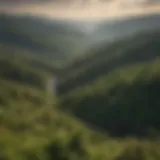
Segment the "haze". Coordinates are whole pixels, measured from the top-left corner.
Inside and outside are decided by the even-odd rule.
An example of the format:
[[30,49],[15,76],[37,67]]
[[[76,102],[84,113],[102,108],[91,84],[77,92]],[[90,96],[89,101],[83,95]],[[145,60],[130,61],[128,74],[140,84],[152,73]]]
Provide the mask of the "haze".
[[97,0],[91,0],[86,3],[83,3],[87,1],[67,0],[65,0],[69,2],[60,4],[51,1],[38,3],[39,2],[26,3],[25,4],[23,0],[23,3],[19,3],[15,0],[7,3],[5,3],[1,1],[0,4],[0,11],[15,14],[29,14],[34,15],[45,16],[49,18],[59,18],[80,19],[101,19],[105,18],[114,17],[134,15],[153,13],[159,13],[160,11],[160,1],[158,0],[108,0],[105,2],[101,2]]

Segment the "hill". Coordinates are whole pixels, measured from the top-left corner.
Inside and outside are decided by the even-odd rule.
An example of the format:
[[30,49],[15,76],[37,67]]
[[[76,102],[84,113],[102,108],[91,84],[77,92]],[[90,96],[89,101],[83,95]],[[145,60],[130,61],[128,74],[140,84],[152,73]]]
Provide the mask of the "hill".
[[83,120],[96,126],[106,130],[111,136],[116,136],[121,137],[129,135],[132,136],[148,136],[152,130],[156,133],[154,136],[159,135],[160,128],[159,127],[160,122],[159,115],[159,106],[160,102],[158,96],[160,83],[159,85],[159,60],[150,63],[141,63],[134,65],[115,70],[107,76],[103,76],[86,85],[70,91],[69,93],[61,97],[61,105],[63,109],[70,111]]
[[148,62],[154,61],[159,55],[160,57],[160,32],[158,31],[153,31],[149,32],[141,32],[140,34],[136,34],[127,38],[122,39],[115,42],[108,43],[107,41],[106,43],[99,45],[99,44],[91,49],[87,55],[89,55],[72,63],[62,71],[62,77],[60,82],[59,83],[59,94],[63,94],[68,92],[73,89],[85,85],[89,84],[93,81],[99,77],[101,77],[110,73],[114,70],[125,66],[136,65],[137,63]]
[[[158,151],[160,146],[155,140],[149,141],[140,141],[136,139],[131,139],[120,141],[110,138],[106,135],[100,132],[89,129],[87,126],[71,115],[63,112],[59,110],[59,105],[56,97],[43,90],[33,82],[31,80],[36,78],[37,83],[47,77],[48,73],[44,71],[46,75],[42,71],[32,68],[32,66],[27,65],[26,61],[15,59],[12,61],[5,57],[1,57],[0,62],[0,102],[0,159],[7,160],[20,160],[27,159],[53,160],[51,159],[62,160],[82,159],[85,160],[103,160],[107,159],[114,160],[118,160],[122,157],[134,157],[138,147],[138,154],[136,154],[135,159],[139,156],[150,157],[158,156],[155,160],[158,160],[160,156]],[[149,146],[147,150],[145,148],[145,146]],[[111,152],[112,148],[115,152]],[[142,151],[147,151],[147,154]]]
[[4,15],[0,15],[0,21],[1,25],[0,28],[0,40],[1,48],[6,52],[10,52],[8,48],[9,45],[12,52],[21,52],[23,49],[23,54],[28,54],[34,58],[42,60],[53,65],[57,64],[62,64],[68,61],[78,54],[81,53],[86,44],[85,43],[85,35],[78,30],[71,22],[67,21],[56,20],[56,19],[52,21],[41,18],[29,16],[18,16]]
[[61,105],[63,109],[70,111],[81,119],[92,124],[104,129],[113,136],[128,136],[126,135],[135,136],[147,136],[153,129],[158,136],[160,130],[159,126],[160,122],[159,115],[159,107],[160,102],[158,98],[159,85],[159,79],[160,39],[160,31],[151,32],[144,32],[119,41],[105,44],[97,48],[93,48],[92,53],[85,58],[74,63],[64,71],[65,75],[59,84],[58,90],[61,98]]
[[154,160],[159,160],[160,156],[159,151],[160,146],[158,141],[155,139],[141,140],[141,141],[135,138],[130,138],[121,140],[110,138],[105,132],[105,134],[83,123],[72,115],[59,110],[59,104],[56,97],[45,91],[38,86],[34,87],[34,83],[29,79],[35,79],[31,77],[38,77],[37,83],[43,79],[47,78],[48,72],[44,71],[46,75],[45,76],[41,69],[40,73],[29,65],[23,60],[19,61],[17,58],[12,61],[1,56],[0,65],[1,65],[0,74],[0,149],[1,147],[0,155],[0,159],[7,160],[20,160],[29,159],[33,160],[37,159],[44,160],[73,160],[77,159],[90,160],[119,160],[124,158],[138,160],[142,160],[138,157],[142,157],[146,160],[149,158],[154,158]]
[[[3,46],[0,51],[0,148],[0,159],[5,160],[67,160],[151,160],[160,160],[159,126],[159,101],[158,97],[159,89],[159,60],[155,60],[158,55],[159,49],[159,32],[146,33],[106,46],[106,44],[102,45],[102,50],[93,48],[94,54],[87,57],[86,61],[80,60],[72,65],[62,69],[58,69],[52,66],[57,62],[54,61],[55,53],[49,57],[48,48],[43,53],[41,50],[44,46],[40,43],[39,39],[35,41],[35,36],[29,34],[31,29],[25,29],[23,25],[18,28],[17,21],[7,21],[7,28],[2,26],[6,23],[2,23],[1,28],[6,33],[1,38]],[[64,92],[60,89],[61,94],[56,96],[45,89],[48,84],[48,79],[52,78],[56,72],[61,76],[57,78],[64,78],[59,82]],[[85,72],[84,79],[91,75],[86,83],[76,82],[72,75],[77,73],[81,67]],[[71,83],[74,79],[75,87],[69,86],[66,91],[67,79],[70,76]],[[16,32],[13,31],[9,32],[13,26],[10,29],[8,23],[16,23]],[[103,64],[110,65],[109,71],[101,72],[100,71],[107,68]],[[38,29],[32,26],[31,30],[35,33]],[[148,58],[141,58],[146,51]],[[91,72],[90,67],[94,69],[96,74]],[[61,64],[63,61],[64,55],[61,55]],[[106,54],[106,50],[114,56]],[[151,50],[156,52],[151,56]],[[114,64],[107,63],[113,60]],[[77,90],[73,90],[79,85],[80,86]],[[14,39],[10,39],[11,34]],[[127,49],[125,43],[128,42]],[[150,59],[154,61],[150,64]],[[68,55],[72,54],[67,51]],[[114,63],[119,60],[118,64]],[[8,39],[6,35],[10,35]],[[133,43],[135,39],[137,43]],[[87,63],[91,59],[90,64]],[[34,52],[27,52],[29,50]],[[136,47],[134,51],[133,47]]]
[[109,41],[113,41],[124,38],[128,36],[132,36],[133,34],[137,34],[141,32],[156,30],[158,30],[160,26],[160,14],[158,13],[156,14],[151,14],[136,16],[127,17],[123,18],[112,19],[104,21],[100,21],[98,27],[93,35],[92,39],[93,39],[95,44],[98,43]]
[[155,30],[160,27],[159,18],[159,14],[155,14],[138,17],[131,17],[128,19],[120,19],[104,21],[83,21],[61,20],[55,19],[51,20],[40,17],[26,16],[13,16],[5,14],[0,14],[0,21],[1,24],[0,29],[0,48],[2,52],[15,54],[19,53],[19,55],[27,57],[28,56],[37,61],[38,60],[42,61],[45,63],[56,66],[61,67],[75,60],[79,56],[87,54],[89,48],[95,45],[101,45],[101,43],[114,41],[115,39],[119,39],[127,37],[139,32],[144,31]]
[[[94,154],[87,149],[90,146],[94,151],[96,147],[96,144],[94,148],[91,144],[91,139],[95,139],[96,136],[97,141],[101,142],[101,138],[104,139],[103,135],[87,129],[87,127],[77,120],[62,112],[58,109],[58,105],[57,98],[52,94],[46,92],[43,88],[45,84],[45,80],[49,74],[45,71],[35,69],[30,66],[24,61],[21,60],[20,63],[17,58],[12,61],[5,57],[1,57],[0,62],[0,108],[0,144],[1,150],[0,159],[11,160],[20,159],[18,160],[27,159],[42,159],[48,160],[55,159],[59,160],[66,159],[74,159],[75,157],[79,158],[83,157],[83,159],[91,159]],[[97,152],[97,156],[104,153]]]

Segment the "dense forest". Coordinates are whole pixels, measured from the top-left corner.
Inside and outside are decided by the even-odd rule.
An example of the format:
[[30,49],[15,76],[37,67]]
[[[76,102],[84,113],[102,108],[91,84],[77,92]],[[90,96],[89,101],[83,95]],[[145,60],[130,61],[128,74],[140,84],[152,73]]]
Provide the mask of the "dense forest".
[[141,63],[154,61],[159,55],[160,49],[160,32],[158,31],[152,32],[154,31],[150,32],[146,32],[142,33],[114,42],[109,43],[105,43],[100,46],[92,48],[90,52],[93,52],[87,57],[79,60],[70,64],[70,66],[64,69],[64,76],[61,81],[59,90],[60,94],[62,94],[76,87],[90,83],[97,78],[110,73],[114,70],[120,68],[124,66],[128,66],[133,65],[137,63]]
[[[7,15],[1,15],[0,22],[0,110],[0,159],[5,160],[108,160],[160,160],[160,151],[160,120],[159,116],[160,112],[160,102],[159,98],[160,86],[160,33],[159,29],[144,30],[115,40],[109,40],[99,41],[99,38],[92,43],[85,43],[88,39],[92,40],[94,36],[93,34],[85,36],[84,32],[78,29],[76,23],[56,21],[52,22],[46,20],[27,17],[15,17]],[[58,94],[50,93],[46,90],[48,79],[58,76],[58,83],[57,88]],[[63,48],[67,42],[72,47],[70,51]],[[58,45],[58,53],[53,49]],[[73,43],[67,40],[74,37]],[[45,28],[47,32],[40,32]],[[64,50],[65,54],[59,51]],[[128,24],[128,20],[123,23]],[[46,35],[46,39],[42,36]],[[21,24],[18,29],[18,24]],[[73,52],[77,49],[78,52]]]
[[[107,133],[82,122],[70,114],[60,110],[59,102],[60,100],[50,94],[42,90],[38,86],[34,87],[26,83],[20,79],[15,84],[14,76],[6,77],[1,76],[0,81],[1,90],[0,91],[0,130],[0,143],[1,151],[0,158],[6,160],[29,159],[54,160],[52,159],[63,160],[81,159],[86,160],[119,160],[123,159],[130,160],[140,160],[142,159],[147,160],[148,158],[158,160],[160,157],[159,153],[160,145],[156,138],[155,132],[152,133],[148,139],[138,140],[136,137],[119,139],[110,137]],[[4,60],[2,71],[4,67],[10,75],[14,75],[15,72],[25,74],[22,70],[23,66],[16,68],[16,64],[9,62],[15,67],[13,71],[8,67],[8,63]],[[37,75],[36,71],[32,75]]]
[[87,59],[82,60],[77,63],[72,64],[69,70],[72,73],[69,79],[63,81],[59,88],[59,93],[62,97],[63,108],[68,109],[81,118],[108,131],[112,136],[124,136],[129,135],[146,136],[153,129],[158,135],[160,127],[159,110],[159,106],[160,102],[158,96],[160,88],[159,77],[159,71],[160,67],[159,63],[160,43],[160,36],[159,32],[153,32],[149,33],[142,33],[124,40],[118,41],[108,45],[104,45],[96,50],[94,49],[95,53],[91,55]]
[[68,21],[58,20],[47,20],[47,19],[30,16],[14,16],[3,14],[3,16],[1,13],[0,18],[0,47],[2,51],[9,54],[11,49],[14,54],[20,53],[18,54],[28,57],[28,53],[32,59],[42,60],[47,63],[49,63],[55,66],[64,64],[69,61],[70,61],[70,57],[74,57],[82,52],[86,45],[86,41],[87,37],[79,30],[75,26],[73,22],[73,24]]

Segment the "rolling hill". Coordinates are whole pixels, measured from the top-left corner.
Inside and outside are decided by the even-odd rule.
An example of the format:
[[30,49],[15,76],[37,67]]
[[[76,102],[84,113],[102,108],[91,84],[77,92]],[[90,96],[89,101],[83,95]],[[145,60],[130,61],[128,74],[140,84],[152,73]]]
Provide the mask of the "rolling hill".
[[[77,159],[90,160],[118,160],[124,157],[138,158],[140,156],[153,158],[156,156],[155,160],[158,160],[160,156],[158,151],[160,147],[158,142],[155,140],[150,141],[148,140],[140,141],[137,139],[130,139],[119,141],[116,139],[110,138],[107,134],[97,130],[82,122],[73,116],[60,110],[57,97],[41,89],[41,83],[50,73],[40,68],[35,68],[27,63],[27,61],[16,57],[12,60],[7,57],[1,56],[4,54],[0,54],[0,131],[0,144],[1,150],[0,159],[7,160],[20,160],[29,159],[33,160],[37,159],[44,160],[73,160]],[[135,155],[138,149],[139,153]]]
[[38,83],[43,81],[50,73],[40,68],[35,68],[28,64],[26,60],[15,57],[12,61],[7,57],[1,56],[4,54],[0,54],[0,132],[0,144],[1,150],[0,159],[7,160],[20,160],[29,159],[33,160],[37,159],[44,160],[73,160],[77,159],[90,160],[118,160],[126,158],[128,160],[132,159],[137,160],[142,160],[138,157],[144,157],[144,160],[151,158],[155,160],[159,160],[160,156],[159,151],[160,146],[157,139],[139,140],[135,138],[119,139],[110,137],[104,132],[84,123],[70,114],[62,111],[59,107],[60,104],[58,98],[51,94],[41,89],[41,85],[37,85]]
[[[160,160],[160,151],[159,135],[160,131],[159,106],[160,74],[159,70],[160,66],[160,34],[159,30],[145,31],[111,42],[105,41],[100,44],[90,46],[91,34],[84,35],[78,28],[77,23],[55,20],[50,22],[47,20],[42,20],[32,17],[14,17],[2,15],[0,19],[0,45],[1,43],[0,56],[0,159],[5,160],[93,160]],[[59,94],[56,96],[46,90],[47,80],[58,73],[59,82],[58,87]],[[76,60],[73,57],[82,53],[87,55]],[[57,60],[62,68],[52,67],[57,65]],[[65,63],[71,60],[70,66]],[[91,47],[86,53],[86,47]]]
[[21,52],[22,57],[22,49],[24,54],[27,58],[26,53],[34,59],[43,61],[49,64],[61,66],[66,64],[74,60],[79,56],[85,55],[91,47],[95,45],[99,45],[103,42],[109,41],[110,42],[139,32],[144,31],[154,30],[160,27],[159,21],[160,21],[158,14],[149,15],[140,17],[135,17],[127,19],[119,19],[111,21],[83,21],[61,20],[55,19],[51,20],[43,18],[30,16],[14,16],[1,14],[0,19],[0,42],[1,50],[3,49],[5,53],[10,52],[14,52],[14,50]]
[[102,42],[118,40],[119,39],[127,37],[125,36],[130,36],[134,34],[138,34],[138,33],[147,31],[158,30],[160,27],[160,17],[159,13],[155,14],[151,14],[136,16],[121,18],[106,20],[99,22],[99,26],[98,27],[93,35],[92,39],[93,39],[95,43],[99,42],[99,44]]
[[[34,159],[49,160],[54,159],[61,160],[66,159],[70,160],[75,158],[92,159],[92,155],[98,158],[101,154],[101,156],[105,156],[104,151],[100,152],[97,149],[97,146],[92,144],[93,143],[102,142],[102,138],[104,141],[106,136],[96,131],[92,131],[79,121],[63,112],[58,109],[58,103],[57,99],[54,95],[49,93],[44,90],[45,80],[51,75],[45,70],[44,72],[40,67],[39,69],[29,65],[23,60],[20,61],[16,58],[12,61],[5,57],[0,54],[0,125],[0,144],[1,150],[0,159],[11,160]],[[115,155],[110,155],[114,158]],[[97,152],[92,151],[97,150]],[[124,146],[125,148],[125,141]]]
[[158,135],[160,130],[159,107],[160,102],[158,98],[159,87],[160,49],[160,33],[158,29],[156,29],[148,32],[144,31],[109,43],[108,41],[92,48],[87,56],[74,62],[63,71],[62,78],[59,83],[58,88],[62,109],[63,109],[72,113],[84,121],[106,130],[111,136],[137,136],[139,137],[148,136],[152,130]]
[[64,63],[68,61],[74,57],[82,52],[86,45],[86,36],[82,33],[71,23],[67,21],[55,20],[52,21],[36,17],[22,16],[0,15],[0,43],[3,48],[4,52],[10,52],[8,48],[10,44],[10,50],[14,51],[15,50],[24,50],[23,53],[29,53],[32,57],[48,62],[52,64],[58,64],[62,62]]
[[62,94],[69,92],[71,90],[91,83],[98,78],[107,75],[113,71],[113,70],[118,69],[122,67],[126,67],[131,65],[135,65],[139,63],[150,62],[154,61],[156,58],[160,56],[160,32],[158,31],[153,31],[151,32],[146,32],[129,37],[115,42],[109,43],[107,42],[103,44],[93,47],[87,57],[85,57],[82,59],[78,60],[70,65],[67,69],[66,67],[62,73],[62,78],[59,83],[59,93]]

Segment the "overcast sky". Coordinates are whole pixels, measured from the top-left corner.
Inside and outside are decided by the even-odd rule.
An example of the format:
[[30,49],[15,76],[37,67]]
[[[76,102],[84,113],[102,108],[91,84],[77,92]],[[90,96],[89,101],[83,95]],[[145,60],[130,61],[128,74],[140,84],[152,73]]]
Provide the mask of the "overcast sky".
[[[138,14],[143,14],[153,12],[159,12],[160,14],[160,0],[102,0],[107,2],[100,2],[100,0],[91,0],[87,3],[82,3],[86,1],[84,0],[62,0],[60,1],[65,1],[67,3],[62,3],[63,5],[61,6],[55,5],[54,0],[4,0],[0,0],[0,11],[10,12],[18,14],[36,14],[45,16],[50,17],[55,17],[76,18],[74,19],[83,18],[103,18],[119,16],[128,16],[130,13],[131,15]],[[146,2],[152,2],[154,1],[158,2],[156,3],[158,4],[150,4],[146,5]],[[30,1],[30,4],[26,3]],[[41,1],[41,3],[38,2]],[[17,3],[20,2],[22,3]]]

